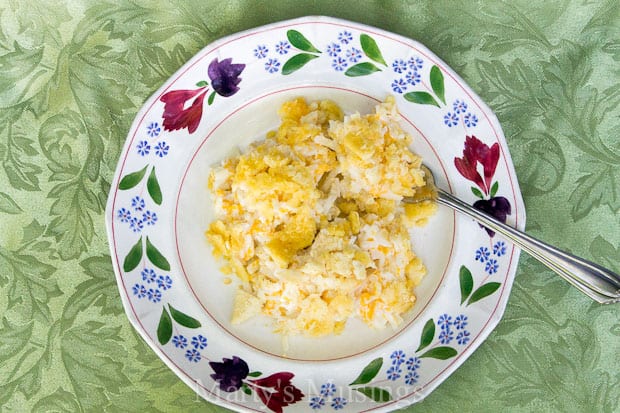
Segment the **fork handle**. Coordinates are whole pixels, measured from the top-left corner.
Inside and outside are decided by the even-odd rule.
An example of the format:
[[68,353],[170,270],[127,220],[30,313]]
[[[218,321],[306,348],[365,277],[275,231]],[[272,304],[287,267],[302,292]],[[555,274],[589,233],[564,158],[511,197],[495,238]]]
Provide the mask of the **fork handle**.
[[560,250],[529,235],[505,224],[442,190],[438,188],[438,195],[437,202],[452,208],[472,218],[491,230],[501,234],[511,241],[521,249],[540,261],[589,297],[602,304],[608,304],[620,302],[620,276],[613,272],[599,265]]

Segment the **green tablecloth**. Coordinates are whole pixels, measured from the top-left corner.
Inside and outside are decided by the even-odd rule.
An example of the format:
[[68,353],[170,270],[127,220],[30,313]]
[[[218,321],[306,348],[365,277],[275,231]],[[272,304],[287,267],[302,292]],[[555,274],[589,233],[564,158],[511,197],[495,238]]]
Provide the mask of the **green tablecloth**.
[[[433,1],[199,1],[166,3],[137,0],[0,1],[0,399],[1,411],[163,411],[225,411],[200,399],[165,366],[134,332],[123,312],[112,269],[102,215],[112,176],[129,126],[144,100],[193,54],[218,37],[267,23],[310,14],[330,15],[377,26],[421,41],[454,68],[499,116],[510,148],[527,208],[527,230],[535,236],[620,271],[620,5],[618,1],[473,2]],[[564,411],[569,412],[620,411],[620,306],[598,306],[534,260],[523,254],[506,313],[496,330],[463,366],[424,401],[407,409],[412,412],[474,411]]]

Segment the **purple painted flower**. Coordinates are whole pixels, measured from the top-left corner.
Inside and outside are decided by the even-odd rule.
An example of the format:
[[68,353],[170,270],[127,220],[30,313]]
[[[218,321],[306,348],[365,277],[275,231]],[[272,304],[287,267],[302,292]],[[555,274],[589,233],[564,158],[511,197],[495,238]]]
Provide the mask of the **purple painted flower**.
[[209,376],[217,382],[218,382],[220,389],[226,392],[233,392],[239,390],[243,384],[243,380],[249,375],[249,368],[246,362],[234,355],[232,359],[227,358],[223,358],[222,362],[209,362],[210,367],[213,369],[214,373]]
[[[505,197],[501,197],[496,197],[485,200],[481,200],[477,201],[472,205],[476,208],[486,213],[491,215],[505,224],[507,216],[511,214],[511,206],[509,201]],[[486,230],[490,237],[494,237],[495,232],[481,225]]]
[[240,90],[238,86],[242,79],[239,77],[245,67],[245,64],[232,64],[232,58],[228,58],[220,61],[216,58],[210,64],[208,68],[208,75],[211,80],[211,85],[218,94],[224,97],[230,97]]

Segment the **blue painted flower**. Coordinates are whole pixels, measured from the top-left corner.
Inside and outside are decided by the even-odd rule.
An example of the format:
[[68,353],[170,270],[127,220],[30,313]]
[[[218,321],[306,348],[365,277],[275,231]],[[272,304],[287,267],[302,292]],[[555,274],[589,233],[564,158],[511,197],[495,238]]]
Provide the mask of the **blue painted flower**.
[[321,385],[320,394],[320,395],[324,397],[328,397],[336,393],[336,388],[335,384],[330,382],[331,383],[325,383]]
[[409,59],[407,63],[410,69],[417,71],[423,68],[423,61],[420,57],[414,56]]
[[497,260],[495,259],[489,259],[486,264],[485,267],[485,271],[489,274],[491,275],[496,273],[497,272],[499,268],[499,264]]
[[275,73],[279,71],[279,68],[281,64],[277,59],[270,58],[265,64],[265,70],[269,73]]
[[161,141],[160,143],[159,141],[155,147],[155,153],[158,157],[162,158],[168,154],[170,147],[165,141]]
[[400,366],[396,366],[392,365],[386,372],[388,380],[395,381],[400,378],[402,371],[399,367]]
[[130,219],[129,225],[132,230],[132,231],[136,233],[141,231],[143,229],[144,225],[143,221],[138,219],[137,217],[134,217]]
[[453,334],[454,334],[451,330],[447,329],[442,329],[442,330],[439,335],[438,338],[441,344],[448,344],[452,341],[454,337]]
[[148,283],[151,283],[156,281],[157,277],[157,275],[155,271],[151,268],[144,268],[141,272],[142,279]]
[[464,330],[458,334],[456,338],[457,342],[459,345],[463,345],[467,344],[470,340],[470,333],[466,330]]
[[350,62],[355,63],[359,61],[362,57],[362,53],[359,49],[352,47],[354,48],[347,49],[346,54],[345,52],[346,60],[347,58]]
[[142,211],[145,207],[145,201],[142,197],[138,196],[134,196],[136,197],[132,198],[131,203],[132,209],[133,207],[135,211]]
[[336,410],[338,410],[342,409],[346,406],[347,402],[347,399],[342,397],[337,397],[332,400],[331,407]]
[[185,357],[191,362],[199,362],[201,359],[201,354],[195,349],[188,349],[185,354]]
[[187,347],[188,343],[188,341],[186,337],[182,335],[176,335],[172,337],[172,342],[175,347],[183,349]]
[[268,49],[265,45],[258,45],[254,50],[254,56],[258,58],[259,59],[265,58],[267,55],[269,50]]
[[171,288],[173,282],[171,277],[168,275],[160,275],[157,279],[157,283],[158,287],[165,291]]
[[493,247],[493,252],[497,257],[505,255],[507,250],[506,245],[506,243],[502,241],[498,241]]
[[437,325],[443,330],[449,330],[449,328],[452,324],[452,318],[451,316],[447,314],[443,314],[438,318]]
[[465,113],[466,111],[468,106],[466,102],[458,99],[453,102],[453,108],[456,114]]
[[335,43],[332,43],[328,45],[326,49],[327,54],[332,57],[336,57],[341,51],[341,48],[339,44]]
[[138,144],[136,148],[139,155],[144,156],[148,155],[150,152],[151,147],[148,142],[149,141],[143,140],[138,142]]
[[392,360],[392,364],[398,366],[404,362],[405,360],[406,354],[401,350],[396,350],[389,356]]
[[155,212],[147,210],[143,213],[142,220],[146,225],[155,225],[158,219],[157,215]]
[[467,127],[474,127],[477,125],[478,121],[478,119],[476,115],[471,113],[467,113],[464,117],[464,122]]
[[397,93],[403,93],[407,88],[407,83],[404,79],[400,78],[401,79],[396,79],[392,82],[391,86],[393,91]]
[[405,384],[410,385],[416,384],[418,381],[420,377],[419,373],[416,371],[409,371],[405,376]]
[[325,399],[321,397],[317,396],[315,396],[311,398],[309,404],[311,408],[315,410],[320,409],[325,406]]
[[405,76],[406,82],[412,85],[415,85],[421,82],[421,75],[416,71],[408,71],[406,75]]
[[275,45],[275,49],[278,54],[283,55],[288,53],[291,47],[290,43],[287,41],[280,41]]
[[468,324],[468,317],[462,314],[456,317],[454,323],[453,323],[456,329],[459,330],[464,329]]
[[332,67],[337,71],[344,71],[344,70],[348,65],[347,61],[345,58],[338,56],[332,60]]
[[338,39],[342,44],[346,44],[350,43],[353,39],[352,33],[348,31],[345,30],[345,31],[339,33],[338,38]]
[[486,247],[481,247],[477,250],[476,251],[475,255],[475,259],[476,261],[485,262],[490,256],[490,252],[488,248]]
[[407,63],[402,59],[396,59],[392,64],[392,69],[393,67],[394,72],[399,73],[403,73],[407,68]]
[[122,208],[118,210],[118,214],[117,217],[118,217],[120,221],[125,223],[130,221],[131,217],[131,215],[130,211],[125,208]]
[[160,302],[162,297],[162,294],[160,290],[158,289],[152,289],[152,288],[147,291],[147,296],[149,300],[155,303]]
[[201,335],[197,335],[199,336],[193,336],[191,342],[192,346],[196,349],[203,349],[207,347],[207,338]]
[[406,364],[407,370],[411,371],[415,371],[416,370],[420,367],[421,363],[421,359],[417,357],[410,357],[406,362]]
[[146,289],[143,285],[139,284],[135,284],[133,287],[133,293],[136,297],[140,299],[145,297],[147,293],[147,291]]
[[161,130],[160,126],[159,126],[158,122],[152,122],[147,125],[147,135],[150,137],[156,137],[160,134]]
[[458,116],[454,113],[448,112],[444,117],[444,122],[448,127],[452,127],[457,125],[459,121],[459,120]]

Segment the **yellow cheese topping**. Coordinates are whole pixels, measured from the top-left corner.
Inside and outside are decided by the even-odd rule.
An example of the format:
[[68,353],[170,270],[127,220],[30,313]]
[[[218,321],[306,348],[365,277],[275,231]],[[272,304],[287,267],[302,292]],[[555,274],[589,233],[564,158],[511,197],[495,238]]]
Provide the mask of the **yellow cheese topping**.
[[236,274],[243,282],[234,301],[232,323],[240,323],[262,314],[272,317],[276,331],[286,335],[300,334],[315,337],[342,332],[349,317],[358,317],[371,327],[399,326],[403,315],[415,304],[414,288],[426,274],[425,266],[412,250],[409,230],[412,226],[425,224],[437,207],[433,202],[402,205],[403,196],[411,196],[424,185],[424,173],[420,168],[422,159],[408,149],[412,138],[400,128],[394,99],[389,97],[370,114],[345,116],[336,103],[327,100],[308,103],[305,99],[299,98],[283,103],[278,112],[282,122],[277,130],[269,133],[264,140],[253,144],[240,155],[225,160],[211,171],[207,185],[213,195],[216,218],[205,233],[216,255],[225,259],[224,272]]

